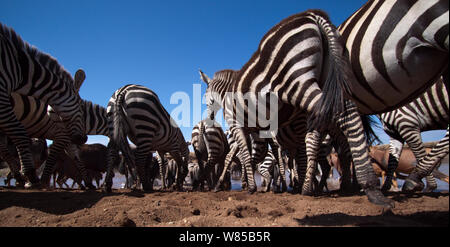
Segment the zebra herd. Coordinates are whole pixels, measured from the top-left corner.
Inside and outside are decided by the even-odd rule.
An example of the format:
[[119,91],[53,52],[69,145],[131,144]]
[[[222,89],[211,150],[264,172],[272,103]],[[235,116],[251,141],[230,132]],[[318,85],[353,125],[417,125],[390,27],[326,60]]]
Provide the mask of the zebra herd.
[[[284,163],[287,163],[293,187],[304,195],[312,195],[324,185],[315,182],[318,162],[326,172],[322,162],[333,146],[350,163],[344,169],[352,170],[356,181],[372,203],[393,207],[393,201],[384,196],[377,184],[378,180],[372,168],[369,155],[369,144],[373,138],[370,116],[377,114],[391,140],[388,177],[392,178],[404,142],[409,143],[419,163],[405,181],[403,191],[423,190],[422,178],[429,176],[448,152],[448,94],[449,3],[445,0],[370,0],[338,27],[334,26],[326,13],[320,10],[309,10],[286,18],[272,28],[262,39],[256,51],[240,70],[224,70],[216,72],[212,79],[200,71],[201,78],[206,84],[207,118],[194,127],[191,142],[199,164],[195,166],[189,165],[189,149],[180,129],[162,105],[156,93],[141,85],[127,85],[114,92],[106,108],[81,99],[78,92],[86,76],[81,69],[72,77],[55,59],[24,42],[12,29],[0,24],[0,130],[17,148],[21,168],[13,164],[9,166],[18,182],[27,182],[27,187],[48,187],[55,160],[63,151],[72,155],[87,187],[92,188],[83,164],[78,157],[78,146],[86,142],[88,134],[109,136],[107,172],[104,185],[107,192],[112,189],[113,166],[121,152],[130,167],[134,167],[143,190],[150,191],[153,187],[147,160],[151,152],[157,152],[161,178],[165,173],[165,154],[169,153],[176,163],[174,188],[181,190],[187,174],[198,174],[196,186],[219,190],[229,188],[229,174],[235,164],[240,164],[243,187],[253,194],[257,189],[253,173],[257,170],[264,176],[266,192],[272,179],[275,191],[287,191]],[[260,121],[253,121],[254,112],[266,112],[267,102],[262,102],[260,97],[244,98],[246,94],[267,96],[276,95],[277,130],[265,136],[258,135],[268,128]],[[30,151],[30,138],[44,138],[54,140],[40,180],[36,175]],[[447,134],[427,155],[420,137],[421,131],[447,128]],[[222,109],[229,128],[226,133],[214,122],[218,109]],[[1,142],[0,154],[4,160],[12,160]],[[390,179],[387,179],[381,190],[390,189]],[[128,139],[136,145],[136,151],[131,151]],[[244,111],[243,118],[236,116],[240,109]]]

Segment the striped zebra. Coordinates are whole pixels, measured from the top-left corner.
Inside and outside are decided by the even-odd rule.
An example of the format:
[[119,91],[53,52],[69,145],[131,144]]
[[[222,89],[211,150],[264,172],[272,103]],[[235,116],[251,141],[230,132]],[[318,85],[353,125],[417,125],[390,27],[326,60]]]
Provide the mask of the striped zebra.
[[[191,142],[200,168],[199,174],[200,172],[200,189],[203,189],[203,181],[206,180],[211,191],[213,189],[222,173],[226,156],[229,151],[229,148],[227,138],[221,127],[215,127],[220,125],[216,123],[212,126],[206,126],[204,119],[194,126],[192,132]],[[217,169],[218,173],[215,173]]]
[[[306,148],[308,160],[307,176],[303,185],[303,194],[312,194],[312,179],[306,180],[315,174],[315,166],[317,151],[320,147],[321,132],[328,131],[338,126],[347,138],[352,153],[357,156],[354,160],[360,183],[372,203],[388,206],[392,206],[392,200],[385,198],[377,186],[377,178],[370,163],[365,135],[356,106],[350,101],[346,99],[346,93],[353,75],[344,54],[344,47],[340,44],[339,34],[324,12],[317,10],[310,10],[290,17],[282,21],[274,27],[263,37],[257,50],[251,58],[236,75],[227,71],[218,71],[208,85],[206,92],[206,100],[209,112],[207,116],[212,117],[221,106],[224,110],[224,114],[232,134],[243,153],[242,158],[246,167],[249,184],[249,192],[254,192],[256,188],[252,174],[252,166],[245,136],[250,129],[260,130],[265,128],[257,121],[255,127],[246,126],[250,119],[235,116],[236,109],[244,109],[244,116],[250,116],[255,114],[247,110],[256,108],[256,112],[268,110],[264,109],[257,110],[259,106],[257,96],[246,102],[250,105],[245,108],[246,100],[241,95],[258,93],[264,96],[275,95],[278,99],[278,121],[281,125],[289,123],[294,111],[307,111],[309,118],[306,139]],[[235,100],[230,100],[230,92],[237,94]]]
[[[50,178],[53,173],[58,156],[66,149],[71,158],[74,160],[87,187],[92,189],[95,188],[91,183],[84,165],[80,161],[78,156],[78,147],[71,145],[71,139],[59,115],[49,106],[44,102],[33,97],[21,95],[22,94],[12,93],[10,99],[12,107],[13,106],[15,115],[24,127],[27,133],[27,136],[52,140],[53,144],[49,149],[49,155],[46,161],[43,169],[43,173],[41,177],[41,186],[48,187],[50,182]],[[83,114],[85,135],[102,135],[107,136],[107,125],[106,108],[100,106],[89,101],[81,100],[80,104]],[[85,74],[83,70],[78,70],[74,76],[76,84],[81,85],[85,79]],[[16,179],[21,178],[17,172],[20,168],[9,162],[14,175]],[[0,155],[4,157],[10,157],[10,154],[6,152],[0,152]],[[2,143],[0,143],[0,150],[3,150]]]
[[[339,26],[339,30],[342,35],[342,39],[347,49],[352,69],[357,80],[351,82],[349,94],[362,114],[378,114],[391,111],[404,105],[417,98],[436,82],[442,74],[444,83],[448,88],[449,12],[449,2],[445,0],[396,0],[386,1],[370,0]],[[403,189],[409,191],[421,189],[421,179],[432,171],[435,163],[424,160],[432,160],[435,152],[431,152],[424,159],[420,160],[416,168],[405,181]]]
[[[418,161],[423,159],[427,154],[421,138],[421,131],[435,130],[439,130],[447,128],[447,132],[445,136],[436,147],[435,152],[440,155],[433,158],[437,161],[427,160],[428,161],[438,162],[449,153],[448,127],[449,121],[449,100],[448,91],[445,86],[442,79],[441,79],[418,98],[412,102],[396,110],[378,115],[385,131],[391,138],[389,150],[390,154],[387,173],[385,182],[382,188],[384,190],[390,190],[394,172],[397,168],[399,159],[403,148],[403,143],[406,142],[413,152]],[[432,174],[426,175],[427,186],[426,191],[431,191],[437,188],[436,182]]]
[[[176,162],[177,166],[175,188],[182,190],[184,179],[187,173],[187,164],[189,160],[189,149],[180,129],[162,105],[156,93],[143,86],[130,84],[117,90],[112,96],[108,104],[107,111],[109,136],[110,140],[108,145],[109,149],[108,166],[107,173],[105,179],[105,188],[106,192],[111,192],[113,172],[112,165],[117,159],[119,150],[133,162],[144,191],[151,191],[152,187],[145,175],[148,168],[145,164],[147,158],[151,151],[156,151],[160,154],[170,153]],[[131,157],[127,137],[137,146],[135,157]]]
[[33,186],[39,186],[39,180],[34,169],[30,149],[30,139],[21,123],[14,114],[14,110],[10,100],[11,93],[17,93],[23,95],[30,96],[43,101],[52,106],[61,117],[65,126],[69,130],[72,141],[77,144],[82,144],[86,142],[87,137],[84,133],[83,120],[79,102],[82,100],[78,94],[79,85],[74,85],[74,81],[72,77],[53,57],[38,50],[21,39],[12,29],[7,27],[0,23],[0,118],[0,130],[6,134],[12,141],[17,148],[22,166],[22,172]]

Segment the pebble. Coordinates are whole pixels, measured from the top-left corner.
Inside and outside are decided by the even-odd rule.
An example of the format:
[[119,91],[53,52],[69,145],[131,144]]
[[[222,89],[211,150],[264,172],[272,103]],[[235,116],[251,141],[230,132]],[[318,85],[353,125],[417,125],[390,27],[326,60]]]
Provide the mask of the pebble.
[[114,221],[117,225],[124,227],[136,227],[136,223],[127,216],[126,212],[120,212],[115,216]]

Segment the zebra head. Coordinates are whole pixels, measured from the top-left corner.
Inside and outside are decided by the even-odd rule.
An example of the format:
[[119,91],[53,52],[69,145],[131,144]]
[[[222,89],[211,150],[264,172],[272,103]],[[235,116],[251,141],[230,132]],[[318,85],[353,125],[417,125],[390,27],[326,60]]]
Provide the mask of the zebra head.
[[215,117],[215,115],[220,108],[220,105],[218,105],[216,100],[214,96],[214,90],[210,86],[212,82],[212,80],[205,74],[204,74],[202,70],[199,70],[200,76],[202,81],[206,82],[207,88],[205,94],[205,98],[207,106],[207,117],[206,121],[214,121]]
[[[227,92],[229,87],[234,81],[234,76],[236,72],[231,70],[225,70],[216,72],[213,79],[211,79],[205,74],[200,70],[200,75],[202,80],[207,84],[207,88],[205,94],[205,98],[207,106],[207,113],[206,126],[215,126],[214,123],[215,116],[220,109],[223,108],[224,101],[224,97],[228,97]],[[220,127],[219,125],[215,127]]]

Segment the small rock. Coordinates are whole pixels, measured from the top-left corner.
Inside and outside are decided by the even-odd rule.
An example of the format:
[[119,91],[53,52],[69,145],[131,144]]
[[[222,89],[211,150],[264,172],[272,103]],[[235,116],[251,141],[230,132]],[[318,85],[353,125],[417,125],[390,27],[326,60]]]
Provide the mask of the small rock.
[[126,212],[123,212],[119,213],[115,216],[114,221],[116,224],[122,227],[136,227],[136,223],[127,216]]
[[200,210],[199,209],[195,209],[190,212],[194,215],[200,215]]

